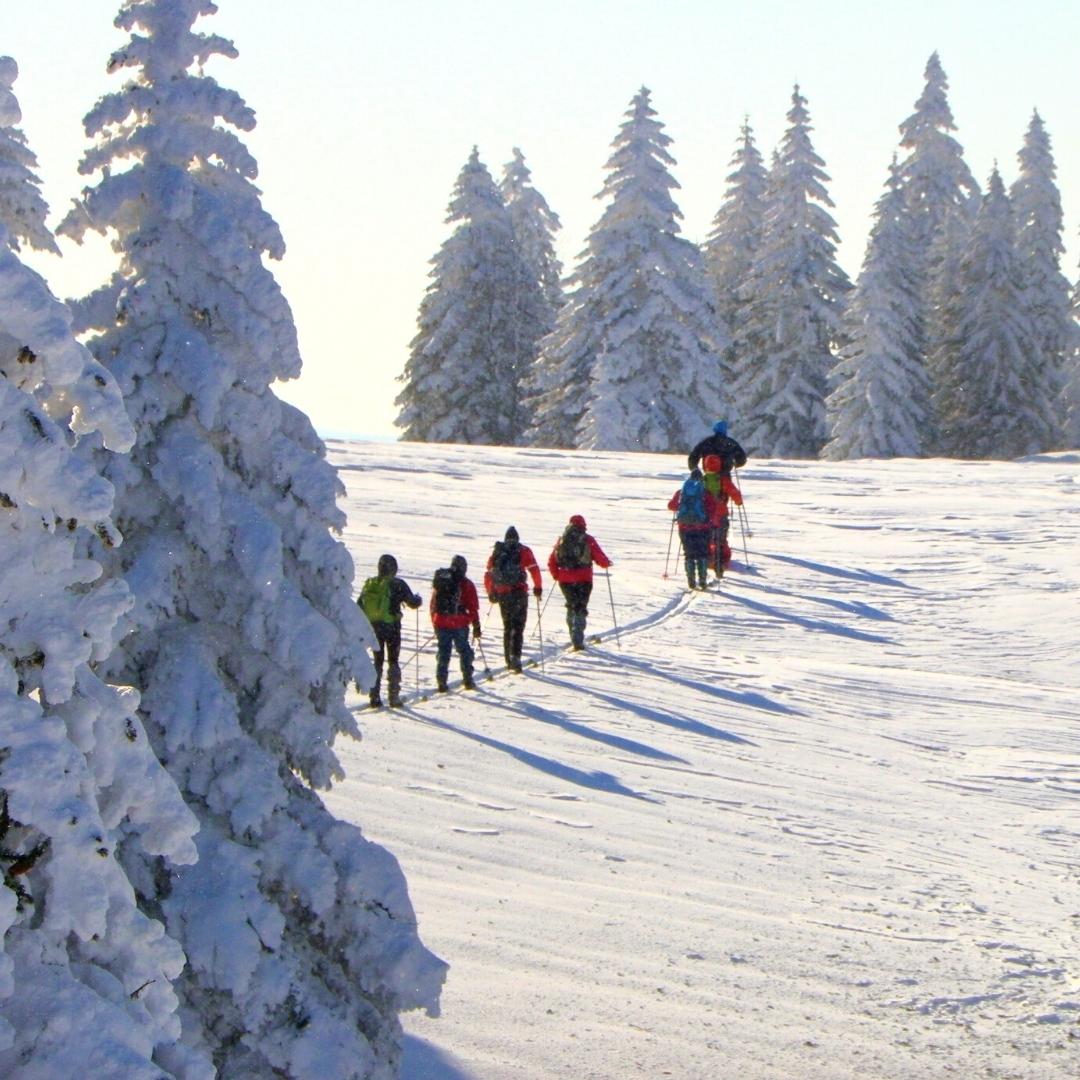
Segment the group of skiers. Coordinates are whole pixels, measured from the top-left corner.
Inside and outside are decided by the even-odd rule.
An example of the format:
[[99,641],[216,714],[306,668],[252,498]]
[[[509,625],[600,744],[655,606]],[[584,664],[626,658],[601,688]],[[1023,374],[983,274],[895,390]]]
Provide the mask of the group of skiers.
[[[677,520],[690,588],[705,588],[709,566],[721,577],[732,555],[727,543],[728,499],[742,506],[742,496],[731,478],[731,469],[747,462],[743,448],[727,435],[727,423],[718,420],[711,435],[696,445],[687,458],[691,475],[667,504]],[[464,689],[475,690],[473,641],[482,637],[477,586],[467,577],[468,560],[459,553],[433,575],[429,608],[436,644],[436,686],[439,693],[447,692],[451,655],[457,652]],[[507,669],[514,674],[522,671],[522,650],[531,590],[539,615],[543,586],[540,568],[532,550],[522,543],[517,529],[511,525],[493,548],[486,565],[482,586],[491,605],[499,605],[503,626],[503,651]],[[401,638],[402,606],[417,610],[424,601],[398,575],[398,563],[394,556],[386,553],[378,559],[376,576],[366,580],[358,600],[375,633],[376,645],[373,655],[376,677],[368,697],[372,708],[382,707],[381,682],[386,666],[389,707],[401,707]],[[554,543],[546,566],[564,597],[571,648],[585,649],[588,606],[593,587],[593,565],[606,570],[614,564],[588,530],[585,518],[575,513]]]

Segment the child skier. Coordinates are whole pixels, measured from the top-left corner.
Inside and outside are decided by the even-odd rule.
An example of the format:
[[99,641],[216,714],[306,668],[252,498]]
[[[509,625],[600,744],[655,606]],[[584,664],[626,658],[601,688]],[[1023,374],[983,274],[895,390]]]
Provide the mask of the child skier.
[[718,577],[722,577],[724,572],[730,565],[732,554],[728,541],[728,535],[730,523],[728,507],[729,497],[738,507],[744,503],[739,488],[735,485],[729,472],[723,468],[723,459],[717,455],[708,455],[703,462],[705,469],[703,480],[706,491],[712,501],[710,516],[710,533],[709,546],[712,566]]

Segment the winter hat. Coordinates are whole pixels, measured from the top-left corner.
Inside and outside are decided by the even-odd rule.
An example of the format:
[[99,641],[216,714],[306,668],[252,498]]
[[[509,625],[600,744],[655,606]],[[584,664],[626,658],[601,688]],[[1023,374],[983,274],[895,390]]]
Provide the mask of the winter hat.
[[508,542],[515,542],[519,541],[519,534],[517,530],[513,525],[507,528],[505,533],[504,540]]
[[459,554],[454,556],[450,563],[450,569],[463,577],[467,571],[467,561],[465,557]]
[[720,420],[715,423],[713,427],[713,432],[717,435],[722,436],[726,436],[728,427],[726,420]]
[[377,567],[378,575],[383,577],[394,576],[398,569],[398,564],[396,558],[390,554],[383,554],[378,561]]
[[690,473],[690,479],[695,480],[702,480],[702,473],[700,469],[694,468]]
[[576,514],[570,517],[569,522],[570,525],[575,526],[583,530],[587,528],[586,522],[583,516]]
[[720,456],[716,455],[708,455],[704,457],[703,464],[705,472],[717,473],[722,471],[722,460]]

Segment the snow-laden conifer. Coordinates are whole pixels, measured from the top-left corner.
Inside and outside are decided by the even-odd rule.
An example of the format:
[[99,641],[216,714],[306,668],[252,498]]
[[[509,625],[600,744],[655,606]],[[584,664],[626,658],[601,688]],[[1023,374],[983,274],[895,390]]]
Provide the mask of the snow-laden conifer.
[[[1066,361],[1077,343],[1076,328],[1070,309],[1070,284],[1060,270],[1060,258],[1063,251],[1063,217],[1060,195],[1055,180],[1056,169],[1049,136],[1039,114],[1034,112],[1019,155],[1020,173],[1010,189],[1016,232],[1016,248],[1023,277],[1025,309],[1034,324],[1037,337],[1037,370],[1031,373],[1036,379],[1040,372],[1045,385],[1040,392],[1061,404],[1060,398],[1066,375]],[[1049,449],[1059,444],[1054,438],[1043,449]]]
[[211,1058],[222,1076],[385,1077],[396,1076],[401,1036],[399,1009],[436,1004],[443,966],[421,946],[401,871],[389,854],[328,813],[315,791],[341,775],[332,740],[357,729],[345,702],[346,683],[369,678],[369,628],[351,597],[353,562],[333,533],[345,525],[335,498],[343,489],[308,418],[273,395],[271,383],[299,375],[300,360],[291,312],[262,256],[281,257],[283,241],[255,186],[256,164],[237,133],[252,129],[255,115],[239,96],[202,73],[207,60],[236,55],[230,41],[192,29],[196,19],[217,11],[211,0],[130,0],[115,21],[131,37],[110,59],[109,70],[130,73],[124,88],[103,98],[85,119],[87,134],[96,139],[80,168],[95,179],[62,227],[77,240],[90,228],[110,234],[121,263],[110,281],[76,306],[93,351],[117,378],[137,432],[133,453],[109,466],[124,546],[104,554],[110,573],[126,580],[135,602],[110,670],[142,692],[142,715],[155,747],[199,822],[197,864],[171,876],[151,862],[140,868],[135,883],[145,908],[160,913],[186,953],[187,966],[175,985],[182,1001],[183,1042]]
[[745,292],[755,258],[761,243],[768,175],[748,120],[742,124],[739,142],[731,161],[733,169],[727,176],[727,190],[724,201],[713,221],[712,229],[702,249],[714,293],[718,315],[731,334],[732,343],[727,352],[728,365],[733,369],[737,368],[739,355],[738,344],[747,316],[747,297]]
[[531,174],[521,149],[514,147],[512,160],[505,164],[500,189],[511,218],[514,237],[521,254],[540,286],[547,308],[544,333],[550,332],[554,324],[555,315],[564,302],[562,283],[562,266],[555,252],[554,236],[561,228],[560,218],[549,206],[545,198],[532,184]]
[[1045,449],[1058,431],[1054,402],[1047,396],[1045,373],[1040,367],[1038,331],[1024,303],[1024,274],[1015,250],[1015,226],[1011,203],[995,167],[973,227],[969,245],[961,261],[954,286],[958,306],[953,329],[953,358],[948,368],[940,371],[934,391],[942,452],[956,457],[1009,459]]
[[836,260],[837,228],[827,209],[833,205],[825,186],[829,179],[813,146],[807,102],[796,85],[787,117],[790,122],[769,174],[763,236],[745,291],[750,310],[740,336],[736,375],[736,409],[742,420],[747,447],[760,455],[801,458],[815,457],[826,439],[825,402],[828,375],[835,363],[834,349],[840,338],[843,307],[850,283]]
[[860,276],[844,315],[845,342],[830,378],[835,388],[826,401],[830,440],[821,455],[832,460],[861,457],[919,456],[924,451],[930,408],[927,373],[917,350],[918,299],[904,222],[906,207],[895,157],[884,193],[879,200]]
[[605,168],[609,171],[599,197],[608,203],[590,235],[580,265],[569,282],[573,290],[558,319],[555,331],[542,343],[536,441],[546,445],[576,445],[584,448],[664,451],[685,446],[689,434],[722,411],[726,403],[721,356],[729,338],[717,320],[701,255],[696,246],[679,235],[681,214],[670,193],[678,186],[668,168],[675,163],[667,148],[671,142],[650,103],[650,92],[643,87],[631,102]]
[[919,299],[917,331],[918,351],[930,372],[944,365],[949,352],[949,313],[944,305],[951,299],[950,272],[963,251],[949,243],[965,244],[969,225],[979,205],[979,187],[964,160],[962,147],[951,133],[957,129],[948,100],[948,82],[936,51],[930,56],[924,71],[924,89],[915,104],[915,111],[900,124],[901,147],[908,152],[899,165],[907,209],[905,221],[910,234],[909,248]]
[[400,380],[405,384],[395,403],[401,408],[397,421],[405,440],[502,445],[519,444],[531,418],[524,400],[523,381],[536,357],[538,340],[551,319],[538,279],[516,243],[513,222],[497,186],[474,148],[456,183],[446,221],[455,227],[432,260],[431,282],[420,305],[417,334],[411,343],[410,356]]
[[164,871],[193,861],[195,821],[155,756],[137,713],[138,694],[103,683],[93,669],[115,646],[117,625],[132,600],[122,581],[101,579],[101,566],[87,551],[90,536],[115,547],[121,539],[112,522],[113,488],[72,445],[94,441],[112,451],[127,451],[134,437],[115,382],[71,334],[71,314],[17,255],[21,245],[54,252],[32,155],[19,128],[15,61],[0,56],[0,607],[0,1039],[0,1076],[159,1078],[163,1060],[185,1061],[189,1076],[209,1075],[209,1063],[178,1051],[180,1024],[172,983],[183,967],[184,955],[157,919],[140,911],[128,872],[149,857],[161,857]]

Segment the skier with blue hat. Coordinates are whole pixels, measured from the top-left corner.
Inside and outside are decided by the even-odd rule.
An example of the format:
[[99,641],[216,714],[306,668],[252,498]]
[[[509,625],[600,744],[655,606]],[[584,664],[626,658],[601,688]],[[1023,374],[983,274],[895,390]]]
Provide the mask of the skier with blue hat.
[[733,468],[743,467],[747,460],[747,454],[740,444],[727,434],[728,426],[726,420],[718,420],[713,426],[713,433],[700,441],[688,455],[688,466],[690,470],[696,469],[705,456],[714,455],[722,459],[724,473],[730,473]]

